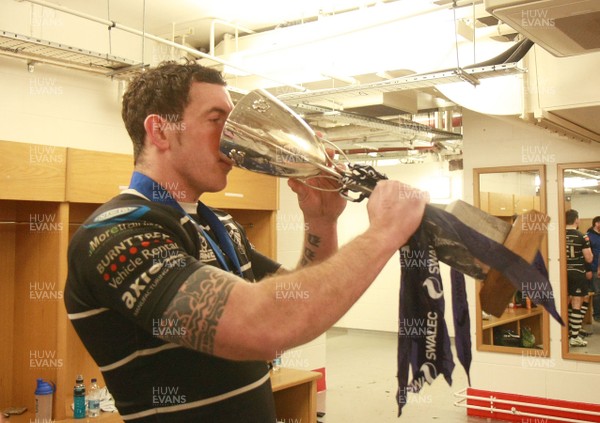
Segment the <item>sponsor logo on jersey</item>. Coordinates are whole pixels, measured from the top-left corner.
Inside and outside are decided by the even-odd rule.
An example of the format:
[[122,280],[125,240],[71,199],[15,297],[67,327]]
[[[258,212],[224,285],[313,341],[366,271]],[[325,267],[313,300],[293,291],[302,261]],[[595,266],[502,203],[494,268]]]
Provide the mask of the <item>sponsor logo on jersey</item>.
[[121,298],[125,305],[128,309],[132,310],[144,291],[149,285],[153,281],[153,277],[157,275],[163,268],[163,263],[159,262],[150,267],[148,270],[144,272],[130,284],[126,292],[124,292]]
[[117,288],[133,274],[138,267],[151,260],[156,263],[155,257],[166,257],[165,262],[171,260],[168,252],[176,251],[180,248],[169,236],[160,232],[149,232],[149,233],[137,235],[127,238],[111,247],[111,248],[96,265],[96,270],[111,287]]
[[97,270],[100,274],[114,262],[123,260],[122,254],[128,251],[132,253],[136,253],[139,247],[149,248],[153,242],[158,243],[163,242],[170,243],[174,242],[170,238],[170,236],[161,232],[154,231],[129,237],[116,244],[111,247],[99,261],[96,267]]
[[100,227],[120,222],[133,221],[138,219],[151,209],[147,206],[132,206],[128,207],[122,207],[106,211],[93,218],[92,223],[83,226],[86,228]]
[[92,256],[97,249],[113,236],[127,230],[150,225],[150,223],[141,221],[137,222],[133,222],[119,223],[112,226],[107,229],[103,232],[95,236],[90,240],[89,245],[89,251],[88,249],[89,256]]
[[172,260],[181,260],[185,255],[180,253],[171,257],[167,260],[155,263],[147,270],[134,280],[123,294],[121,298],[127,308],[133,311],[134,317],[140,313],[141,309],[152,292],[164,277],[173,268],[168,264]]

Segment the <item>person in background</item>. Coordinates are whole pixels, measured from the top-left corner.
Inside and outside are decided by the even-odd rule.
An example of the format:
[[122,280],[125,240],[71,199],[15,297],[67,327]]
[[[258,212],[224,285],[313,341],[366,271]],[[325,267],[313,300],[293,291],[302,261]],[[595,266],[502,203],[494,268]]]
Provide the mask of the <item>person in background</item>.
[[567,274],[569,301],[569,345],[573,347],[583,347],[587,346],[587,342],[581,338],[580,333],[587,306],[585,300],[589,293],[589,282],[586,276],[586,263],[592,263],[592,254],[589,241],[587,234],[583,234],[578,230],[579,222],[579,213],[575,210],[571,209],[566,212],[566,242]]
[[[316,191],[293,179],[287,183],[297,195],[306,227],[303,254],[297,269],[289,272],[254,249],[241,226],[227,213],[209,208],[198,200],[204,193],[224,190],[233,162],[220,151],[221,135],[233,104],[220,72],[194,63],[169,63],[145,71],[130,83],[123,99],[122,116],[134,147],[134,171],[129,189],[96,210],[76,231],[69,246],[65,303],[71,323],[100,369],[123,420],[130,422],[276,422],[275,410],[267,363],[285,350],[306,343],[330,328],[361,296],[390,259],[418,228],[428,199],[424,193],[396,181],[379,181],[368,201],[369,228],[338,250],[337,221],[347,203],[335,192]],[[334,184],[323,179],[313,184]]]
[[591,265],[592,277],[592,283],[594,295],[593,300],[593,320],[600,323],[600,269],[599,265],[600,251],[600,216],[595,216],[592,221],[592,225],[587,232],[593,257]]

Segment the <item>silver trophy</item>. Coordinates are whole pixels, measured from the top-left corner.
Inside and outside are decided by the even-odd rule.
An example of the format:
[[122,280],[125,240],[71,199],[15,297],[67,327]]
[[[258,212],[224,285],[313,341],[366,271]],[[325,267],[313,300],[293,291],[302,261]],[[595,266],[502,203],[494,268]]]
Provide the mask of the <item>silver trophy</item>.
[[[360,201],[369,196],[379,180],[388,178],[370,166],[351,163],[341,150],[333,144],[317,136],[304,120],[277,98],[263,90],[255,90],[246,95],[236,104],[225,125],[221,142],[221,150],[233,160],[237,166],[252,171],[282,177],[288,177],[306,181],[311,178],[320,177],[334,178],[338,182],[337,192],[349,201]],[[486,270],[473,258],[464,245],[438,223],[445,216],[443,210],[427,205],[425,211],[423,222],[438,253],[438,258],[469,275],[482,280],[485,276]],[[330,157],[327,151],[327,145],[346,161],[346,164]],[[464,207],[474,208],[464,203]],[[477,213],[484,213],[476,208]]]
[[[266,91],[258,89],[249,93],[236,104],[225,125],[221,142],[221,150],[234,161],[237,166],[252,171],[282,177],[294,178],[303,181],[318,177],[332,178],[338,182],[337,191],[347,200],[360,201],[369,196],[379,180],[388,178],[370,166],[351,163],[342,150],[317,135],[304,120],[282,102]],[[474,278],[484,280],[494,286],[486,277],[489,269],[488,255],[473,243],[473,239],[485,233],[484,238],[497,231],[490,220],[498,219],[459,200],[446,210],[427,204],[422,223],[430,243],[436,250],[437,258],[454,268]],[[508,303],[507,297],[494,302],[482,299],[482,307],[487,312],[499,316]],[[460,223],[462,219],[473,219],[473,215],[482,221],[486,230],[476,230],[469,227],[467,221]],[[520,284],[519,280],[501,282],[513,290]],[[337,153],[338,158],[332,158],[327,151],[328,146]],[[463,234],[456,232],[456,225],[463,226]],[[498,254],[505,254],[506,249],[499,245]],[[505,239],[507,233],[500,233],[497,241]]]
[[[237,166],[252,171],[282,177],[296,178],[302,181],[317,177],[333,178],[339,182],[339,192],[345,198],[352,201],[360,201],[371,193],[378,180],[387,178],[369,166],[352,164],[338,147],[317,136],[307,123],[286,105],[267,91],[259,89],[247,94],[236,104],[225,125],[221,142],[221,150],[234,161]],[[326,150],[328,146],[340,157],[345,158],[346,164],[331,157]],[[352,197],[349,192],[359,193],[358,197]]]

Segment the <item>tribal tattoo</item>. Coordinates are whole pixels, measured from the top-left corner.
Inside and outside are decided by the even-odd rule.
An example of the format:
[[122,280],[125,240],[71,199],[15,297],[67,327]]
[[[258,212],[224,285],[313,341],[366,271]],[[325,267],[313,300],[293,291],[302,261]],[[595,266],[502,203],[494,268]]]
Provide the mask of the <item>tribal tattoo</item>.
[[189,277],[180,288],[163,315],[164,319],[171,322],[176,322],[179,327],[178,336],[162,336],[163,339],[209,354],[213,354],[216,334],[218,325],[231,291],[236,281],[230,274],[219,269],[209,266],[203,266]]

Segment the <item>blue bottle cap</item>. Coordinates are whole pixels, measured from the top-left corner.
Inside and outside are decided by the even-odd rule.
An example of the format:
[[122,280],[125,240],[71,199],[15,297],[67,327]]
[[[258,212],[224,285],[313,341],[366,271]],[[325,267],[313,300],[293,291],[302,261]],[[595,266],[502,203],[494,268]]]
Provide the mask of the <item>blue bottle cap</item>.
[[53,384],[48,382],[43,381],[43,379],[39,378],[37,380],[37,387],[35,393],[35,395],[46,395],[51,394],[53,393],[55,388]]

